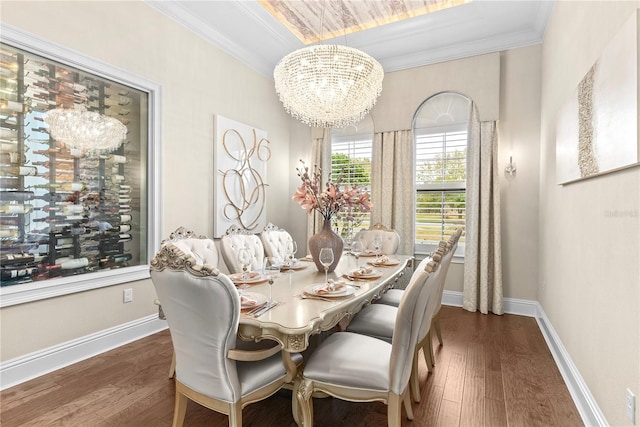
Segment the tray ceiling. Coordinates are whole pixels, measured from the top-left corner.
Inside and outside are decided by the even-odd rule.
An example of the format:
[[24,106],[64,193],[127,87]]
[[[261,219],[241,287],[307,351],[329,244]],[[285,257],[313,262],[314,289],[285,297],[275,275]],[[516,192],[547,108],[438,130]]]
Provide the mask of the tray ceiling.
[[[541,43],[554,1],[475,0],[466,3],[462,0],[353,0],[342,3],[335,0],[326,0],[325,5],[325,30],[330,38],[323,42],[347,45],[362,50],[377,59],[388,72],[518,47]],[[274,0],[212,1],[190,0],[176,1],[146,0],[150,5],[257,71],[270,77],[277,62],[288,53],[306,45],[301,39],[318,37],[319,23],[318,6],[322,11],[322,1],[280,1]],[[295,22],[284,24],[271,14],[269,8],[275,13],[289,14]],[[340,19],[350,23],[340,29]]]

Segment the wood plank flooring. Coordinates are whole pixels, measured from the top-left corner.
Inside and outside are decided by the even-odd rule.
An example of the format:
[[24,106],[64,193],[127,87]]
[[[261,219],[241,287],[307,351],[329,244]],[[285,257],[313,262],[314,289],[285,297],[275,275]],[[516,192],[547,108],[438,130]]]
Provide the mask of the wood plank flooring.
[[[459,308],[442,307],[441,318],[444,346],[440,347],[434,337],[436,365],[432,373],[428,373],[423,358],[420,365],[421,402],[414,405],[414,421],[407,420],[403,413],[402,426],[519,426],[583,426],[579,415],[534,319],[511,315],[498,316],[467,312]],[[0,423],[3,427],[24,426],[171,426],[174,398],[174,383],[167,376],[172,350],[168,330],[146,338],[9,389],[0,393]],[[331,398],[314,399],[316,426],[332,426],[367,427],[386,426],[386,406],[381,403],[353,403]],[[290,410],[291,392],[284,390],[264,401],[250,405],[243,410],[244,426],[269,427],[295,426]],[[228,426],[227,417],[189,402],[184,426]]]

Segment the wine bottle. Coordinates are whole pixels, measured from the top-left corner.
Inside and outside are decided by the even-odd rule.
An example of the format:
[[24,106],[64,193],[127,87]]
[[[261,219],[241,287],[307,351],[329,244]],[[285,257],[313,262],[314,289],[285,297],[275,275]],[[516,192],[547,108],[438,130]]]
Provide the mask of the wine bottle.
[[0,225],[3,226],[18,226],[19,224],[19,219],[18,217],[10,216],[0,216]]
[[[17,139],[13,140],[8,139],[10,140],[6,140],[0,141],[0,151],[5,152],[18,152],[19,148],[17,143]],[[28,152],[29,148],[28,146],[24,146],[23,149],[24,153]]]
[[74,168],[74,164],[72,161],[60,160],[55,162],[45,161],[33,161],[32,164],[36,166],[42,166],[48,168],[46,169],[50,169],[51,165],[54,164],[56,169],[67,170],[73,170]]
[[0,164],[15,164],[22,163],[22,164],[26,163],[27,159],[25,154],[20,155],[18,152],[12,151],[6,151],[6,153],[3,149],[0,153]]
[[131,231],[131,225],[129,224],[121,224],[119,227],[119,232],[122,233],[126,233],[130,231]]
[[0,174],[3,176],[33,176],[37,175],[37,168],[33,166],[6,165],[0,165]]
[[34,255],[29,253],[2,253],[0,256],[0,264],[3,266],[10,266],[22,264],[28,264],[34,262]]
[[12,280],[18,278],[31,276],[33,274],[38,272],[38,267],[25,267],[27,268],[12,269],[8,269],[4,268],[0,269],[0,280],[5,281]]
[[14,240],[18,239],[19,235],[19,228],[17,227],[2,227],[4,228],[0,228],[0,239],[9,239]]
[[33,209],[33,205],[29,204],[20,204],[0,203],[0,214],[25,214],[30,213]]
[[9,129],[4,127],[0,127],[0,138],[7,140],[15,141],[17,142],[18,135],[16,131],[17,130]]
[[75,175],[73,172],[65,171],[56,171],[55,175],[48,172],[34,174],[37,176],[49,180],[55,177],[56,181],[70,182],[74,182]]
[[3,114],[10,113],[25,113],[25,107],[24,103],[18,101],[6,100],[0,100],[0,109]]
[[6,177],[0,176],[0,187],[4,189],[9,189],[18,190],[20,187],[18,177],[12,176]]
[[79,192],[85,190],[85,184],[81,182],[75,182],[70,182],[51,183],[43,184],[37,184],[33,186],[36,188],[42,188],[54,190],[60,192]]
[[56,259],[56,263],[60,264],[62,270],[67,270],[80,268],[85,267],[89,265],[89,260],[85,257],[76,258],[66,257]]
[[34,199],[34,191],[17,191],[13,190],[11,191],[0,191],[0,201],[20,201],[22,202]]

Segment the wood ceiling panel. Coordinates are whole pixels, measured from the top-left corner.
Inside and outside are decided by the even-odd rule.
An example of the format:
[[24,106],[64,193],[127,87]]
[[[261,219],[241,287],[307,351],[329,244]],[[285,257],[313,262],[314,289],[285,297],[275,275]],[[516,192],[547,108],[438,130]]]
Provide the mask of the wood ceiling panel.
[[316,42],[410,18],[451,7],[470,2],[472,0],[304,0],[258,0],[263,7],[305,44],[311,44]]

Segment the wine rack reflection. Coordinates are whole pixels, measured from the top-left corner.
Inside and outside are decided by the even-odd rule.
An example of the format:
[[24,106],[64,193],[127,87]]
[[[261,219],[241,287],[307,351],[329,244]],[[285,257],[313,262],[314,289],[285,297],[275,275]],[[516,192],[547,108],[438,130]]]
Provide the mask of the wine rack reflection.
[[[5,286],[145,263],[146,215],[141,209],[141,198],[147,192],[140,188],[140,176],[146,167],[141,150],[141,138],[146,132],[146,116],[147,94],[74,68],[48,60],[5,44],[0,45],[0,285]],[[128,129],[127,139],[115,151],[87,154],[71,148],[51,137],[44,118],[47,111],[56,108],[80,108],[119,119]]]

